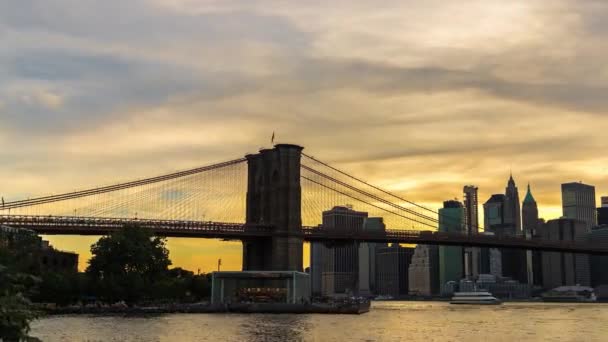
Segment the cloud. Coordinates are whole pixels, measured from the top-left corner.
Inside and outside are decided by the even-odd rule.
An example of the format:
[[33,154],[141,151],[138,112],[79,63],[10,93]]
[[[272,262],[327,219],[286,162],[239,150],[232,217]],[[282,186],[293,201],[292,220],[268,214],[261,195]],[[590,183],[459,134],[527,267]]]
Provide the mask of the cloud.
[[[608,129],[608,68],[604,60],[608,52],[608,6],[602,1],[545,0],[507,4],[503,1],[387,1],[381,6],[371,1],[294,2],[253,0],[200,1],[184,0],[124,1],[28,0],[0,3],[0,137],[4,148],[0,150],[0,178],[11,180],[2,185],[3,196],[14,198],[145,177],[236,158],[267,145],[274,130],[278,141],[303,144],[306,152],[381,186],[435,208],[445,199],[459,197],[463,184],[479,184],[482,198],[502,191],[511,168],[522,190],[529,180],[544,213],[559,215],[559,183],[578,179],[597,185],[599,194],[608,188],[605,157],[605,133]],[[210,261],[193,258],[190,263]]]

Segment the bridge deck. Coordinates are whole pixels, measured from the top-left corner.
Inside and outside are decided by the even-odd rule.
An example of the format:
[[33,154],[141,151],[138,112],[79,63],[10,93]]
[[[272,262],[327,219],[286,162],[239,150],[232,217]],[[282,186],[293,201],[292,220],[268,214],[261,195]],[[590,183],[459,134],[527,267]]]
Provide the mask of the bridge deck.
[[[211,238],[234,240],[287,235],[286,232],[276,231],[272,226],[256,225],[248,225],[241,223],[226,223],[202,221],[160,220],[112,218],[73,217],[63,216],[26,216],[6,215],[0,217],[0,225],[29,229],[41,234],[52,235],[106,235],[127,225],[133,225],[152,230],[156,235],[169,237]],[[588,242],[533,240],[529,240],[519,237],[501,237],[482,235],[468,235],[457,233],[389,229],[385,232],[356,232],[338,229],[327,229],[320,227],[303,227],[301,233],[297,234],[307,241],[336,243],[359,242],[395,243],[441,245],[451,245],[492,248],[511,248],[537,250],[553,252],[566,252],[604,255],[608,255],[608,248]]]

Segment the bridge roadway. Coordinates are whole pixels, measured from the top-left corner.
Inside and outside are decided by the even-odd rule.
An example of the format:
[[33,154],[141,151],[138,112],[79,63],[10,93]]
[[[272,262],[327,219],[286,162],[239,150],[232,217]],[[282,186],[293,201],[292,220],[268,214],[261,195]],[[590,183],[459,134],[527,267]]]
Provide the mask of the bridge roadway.
[[[133,225],[152,230],[156,235],[168,237],[209,238],[236,240],[284,235],[286,232],[276,232],[272,226],[258,225],[248,225],[241,223],[225,223],[206,221],[161,220],[139,219],[56,216],[38,216],[0,215],[0,224],[16,228],[30,229],[40,234],[51,235],[106,235],[127,225]],[[451,245],[496,248],[511,248],[561,252],[582,253],[596,255],[608,255],[608,247],[588,242],[529,240],[519,237],[501,237],[482,235],[469,236],[465,234],[430,231],[401,230],[389,229],[384,232],[357,232],[339,229],[327,229],[319,227],[302,227],[301,237],[306,241],[326,242],[336,244],[351,242],[367,242],[442,245]]]

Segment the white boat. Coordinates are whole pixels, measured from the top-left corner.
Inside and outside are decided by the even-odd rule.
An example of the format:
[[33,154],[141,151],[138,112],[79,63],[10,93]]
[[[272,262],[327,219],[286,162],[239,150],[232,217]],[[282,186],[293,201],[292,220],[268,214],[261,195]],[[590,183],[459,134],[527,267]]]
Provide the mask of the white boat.
[[548,302],[578,302],[582,303],[587,302],[596,302],[597,298],[594,292],[594,288],[577,285],[575,286],[562,286],[549,291],[542,294],[543,301]]
[[458,304],[481,305],[498,305],[503,303],[500,300],[494,297],[491,293],[482,291],[477,291],[473,292],[456,292],[452,298],[450,304]]

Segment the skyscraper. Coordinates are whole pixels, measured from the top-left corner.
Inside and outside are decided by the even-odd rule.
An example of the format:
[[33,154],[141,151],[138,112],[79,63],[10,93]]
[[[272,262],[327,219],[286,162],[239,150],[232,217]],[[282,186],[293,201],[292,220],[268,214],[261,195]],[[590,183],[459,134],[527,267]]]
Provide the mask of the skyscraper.
[[[524,236],[528,239],[531,239],[536,233],[538,229],[539,223],[538,206],[531,192],[530,184],[528,184],[527,192],[523,202],[522,211],[522,223]],[[539,265],[541,256],[540,252],[527,250],[526,253],[526,258],[527,280],[530,285],[539,283],[534,279],[540,276],[533,271],[539,267],[534,264]]]
[[[543,288],[550,289],[565,285],[574,285],[579,284],[585,286],[590,286],[590,270],[589,255],[554,252],[542,252],[542,270]],[[588,233],[585,222],[576,219],[562,218],[561,219],[551,220],[539,228],[539,236],[544,240],[573,241],[587,241]]]
[[[514,199],[518,201],[518,192],[512,177],[510,177],[506,191],[510,196],[499,194],[494,194],[484,205],[485,231],[494,233],[497,236],[512,236],[517,234],[517,224],[520,220],[521,216],[518,211],[516,214],[513,210],[519,211],[520,205],[513,203]],[[526,255],[524,251],[508,249],[500,249],[501,258],[502,276],[510,277],[523,283],[527,282]],[[518,229],[521,231],[521,224]]]
[[494,194],[483,204],[484,210],[484,223],[485,231],[493,232],[498,235],[502,235],[504,230],[506,230],[505,217],[505,195],[501,194]]
[[[590,270],[591,276],[592,286],[596,287],[602,285],[608,285],[608,256],[592,255],[594,256],[590,256]],[[596,229],[593,229],[588,235],[588,241],[608,247],[608,226],[601,226]]]
[[507,186],[505,190],[505,204],[504,208],[505,210],[504,219],[506,224],[510,224],[514,228],[512,235],[517,235],[522,233],[521,225],[521,216],[520,203],[519,198],[518,189],[511,174]]
[[[468,185],[463,187],[464,209],[464,223],[466,232],[470,235],[479,233],[479,219],[478,196],[478,187],[472,185]],[[479,255],[480,251],[479,248],[469,247],[464,249],[464,256],[465,278],[470,279],[477,278],[479,274],[479,270],[478,266],[479,262]]]
[[479,232],[479,222],[478,199],[478,187],[472,185],[468,185],[463,188],[464,198],[464,223],[468,234],[474,234]]
[[601,207],[597,209],[598,226],[599,225],[608,225],[608,196],[605,196],[601,198]]
[[[463,248],[459,246],[439,246],[439,272],[440,284],[442,285],[449,281],[459,281],[464,277],[463,257]],[[443,209],[439,209],[439,232],[457,232],[464,233],[464,209],[462,203],[453,200],[449,201],[445,201]]]
[[408,294],[408,271],[414,252],[414,248],[402,247],[397,243],[393,243],[390,247],[381,247],[377,249],[377,291],[379,295],[389,295],[395,297],[403,296]]
[[[351,244],[329,248],[321,244],[316,244],[311,253],[311,257],[312,289],[317,291],[318,281],[316,277],[320,278],[321,294],[330,296],[337,294],[343,294],[351,292],[358,293],[359,272],[359,250],[357,244]],[[327,229],[346,230],[361,230],[368,215],[366,212],[360,212],[346,206],[336,206],[330,210],[323,212],[323,227]],[[319,268],[322,269],[319,276]]]
[[[386,247],[387,244],[363,242],[359,244],[359,294],[361,296],[368,296],[377,293],[376,278],[377,280],[376,272],[377,268],[376,257],[378,248]],[[370,232],[384,232],[386,228],[382,217],[370,217],[365,220],[363,227],[363,231]]]
[[539,216],[537,203],[532,195],[530,185],[528,185],[527,192],[523,202],[522,211],[522,215],[523,231],[527,237],[528,234],[533,235],[537,228],[539,223]]
[[586,222],[587,231],[597,225],[596,214],[596,210],[595,187],[581,183],[566,183],[561,185],[562,193],[563,216],[567,218],[576,219]]
[[439,290],[439,265],[438,246],[434,245],[417,245],[408,270],[408,289],[410,295],[419,296],[432,296],[438,294]]

